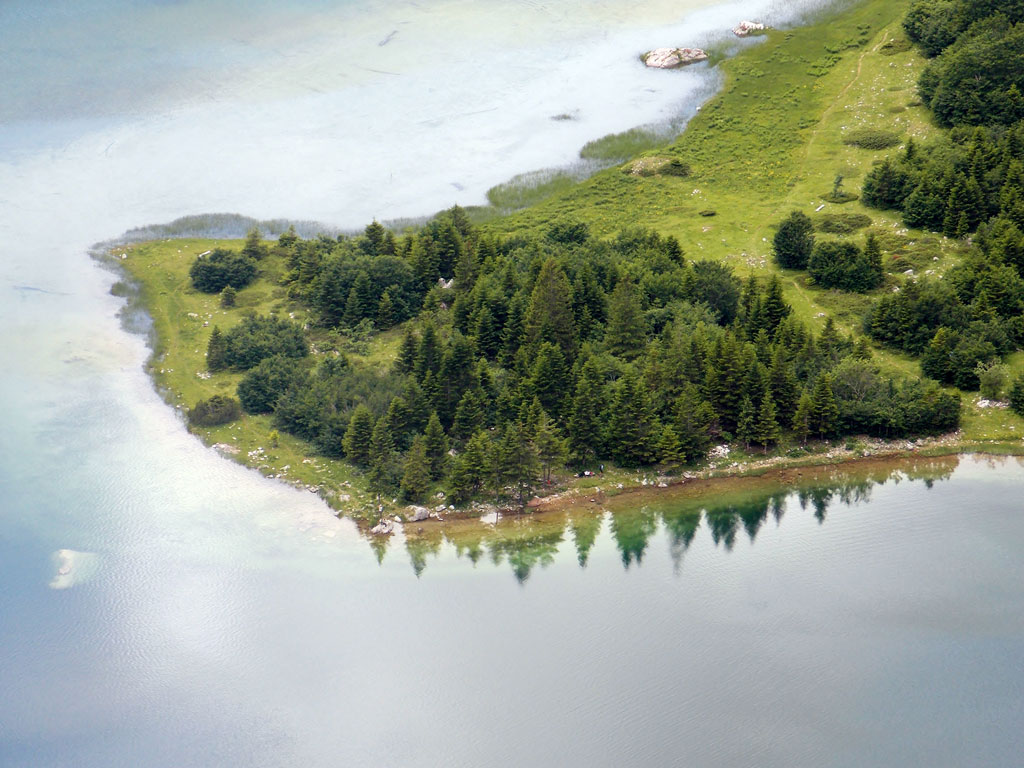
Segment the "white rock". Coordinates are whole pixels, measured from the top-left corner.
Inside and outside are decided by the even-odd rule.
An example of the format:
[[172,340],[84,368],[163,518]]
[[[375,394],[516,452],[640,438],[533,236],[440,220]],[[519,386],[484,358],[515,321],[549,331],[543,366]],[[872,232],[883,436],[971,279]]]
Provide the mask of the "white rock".
[[430,517],[430,512],[427,508],[419,506],[413,506],[411,515],[409,517],[409,522],[417,522],[425,520]]
[[745,37],[756,31],[762,31],[766,28],[764,24],[750,21],[742,21],[733,29],[733,33],[738,37]]
[[709,57],[706,51],[698,48],[658,48],[643,54],[642,59],[646,67],[668,69],[675,68],[689,64],[707,60]]

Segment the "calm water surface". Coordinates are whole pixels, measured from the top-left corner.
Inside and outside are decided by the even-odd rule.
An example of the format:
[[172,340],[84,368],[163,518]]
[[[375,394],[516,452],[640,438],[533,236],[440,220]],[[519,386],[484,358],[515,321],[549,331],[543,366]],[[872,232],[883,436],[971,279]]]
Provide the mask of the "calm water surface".
[[[638,509],[598,511],[530,533],[505,528],[454,544],[438,537],[392,541],[381,555],[310,495],[275,485],[212,454],[192,439],[143,374],[144,340],[120,329],[110,276],[85,256],[90,244],[135,226],[213,210],[313,219],[344,227],[482,201],[486,188],[524,170],[569,164],[584,141],[638,124],[677,122],[715,82],[705,70],[651,74],[637,64],[635,53],[655,45],[699,42],[751,15],[782,22],[815,3],[603,2],[250,3],[122,0],[0,2],[0,399],[5,414],[0,465],[0,766],[667,765],[1012,765],[1019,761],[1024,713],[1021,466],[971,459],[904,469],[879,484],[835,477],[797,494],[766,488],[696,502],[680,499]],[[57,578],[59,550],[81,552],[69,573]]]

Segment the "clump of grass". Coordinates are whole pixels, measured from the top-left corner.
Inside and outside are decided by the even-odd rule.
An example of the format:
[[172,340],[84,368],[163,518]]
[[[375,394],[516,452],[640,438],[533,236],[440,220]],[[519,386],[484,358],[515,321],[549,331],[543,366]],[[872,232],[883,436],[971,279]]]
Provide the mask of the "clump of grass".
[[663,144],[665,140],[665,136],[645,128],[639,127],[621,133],[611,134],[589,142],[579,151],[582,159],[613,163],[622,162],[643,152],[657,147]]
[[890,56],[905,52],[911,49],[912,45],[906,38],[895,38],[887,41],[878,49],[880,54]]
[[871,218],[864,214],[855,213],[851,214],[822,214],[815,223],[815,228],[820,232],[832,234],[850,234],[860,229],[868,227],[873,223]]
[[551,197],[567,192],[572,189],[578,180],[574,175],[565,171],[551,170],[544,170],[519,175],[488,190],[486,196],[491,205],[498,209],[509,211],[527,208]]
[[848,145],[870,150],[882,150],[897,146],[902,138],[894,132],[882,129],[866,129],[851,130],[843,138],[843,142]]
[[822,198],[827,202],[834,204],[844,204],[855,201],[859,199],[859,194],[842,191],[829,193]]
[[712,209],[706,209],[699,212],[699,215],[703,217],[713,217],[717,215],[717,211]]

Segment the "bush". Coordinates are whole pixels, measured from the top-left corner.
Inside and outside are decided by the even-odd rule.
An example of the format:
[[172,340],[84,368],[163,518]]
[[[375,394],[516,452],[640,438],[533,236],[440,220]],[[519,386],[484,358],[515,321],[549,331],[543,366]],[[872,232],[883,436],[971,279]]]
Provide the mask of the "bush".
[[257,270],[254,260],[244,255],[229,250],[217,248],[208,255],[198,257],[190,269],[189,275],[194,288],[205,293],[220,293],[226,286],[231,286],[237,290],[249,285],[256,276]]
[[1009,367],[997,361],[986,363],[979,363],[976,367],[975,372],[979,381],[979,389],[982,397],[989,400],[999,400],[1008,382],[1009,376]]
[[1020,374],[1015,380],[1008,394],[1010,407],[1017,415],[1024,416],[1024,374]]
[[301,329],[296,323],[270,316],[264,317],[249,315],[239,324],[223,335],[223,367],[244,370],[254,367],[263,359],[277,355],[293,358],[300,358],[308,355],[308,346]]
[[813,233],[813,225],[809,217],[799,211],[795,211],[781,223],[777,232],[773,239],[773,249],[776,260],[781,267],[793,269],[805,269],[813,249],[815,241]]
[[241,415],[241,407],[239,401],[227,396],[217,394],[206,400],[199,401],[188,413],[188,421],[191,426],[210,427],[225,424],[238,419]]
[[843,138],[843,142],[847,145],[869,150],[882,150],[898,146],[902,138],[894,132],[881,129],[858,129],[848,132]]
[[816,245],[808,262],[807,270],[816,283],[823,287],[862,292],[876,287],[880,284],[882,276],[877,266],[873,266],[862,250],[854,243],[842,241],[822,241]]
[[245,375],[239,383],[237,390],[239,401],[246,412],[254,414],[272,412],[275,408],[278,400],[291,385],[305,376],[304,370],[296,364],[295,360],[280,356],[274,356],[263,360]]
[[835,234],[850,234],[858,230],[871,226],[873,222],[869,216],[862,214],[824,214],[816,221],[815,228],[820,232]]

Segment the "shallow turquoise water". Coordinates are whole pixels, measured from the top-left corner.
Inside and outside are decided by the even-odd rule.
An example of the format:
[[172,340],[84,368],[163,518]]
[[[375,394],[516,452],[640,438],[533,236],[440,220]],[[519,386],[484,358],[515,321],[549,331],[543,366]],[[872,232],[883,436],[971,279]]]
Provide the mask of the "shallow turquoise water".
[[[585,140],[644,122],[671,121],[692,108],[711,76],[646,72],[635,63],[639,48],[698,38],[765,7],[792,13],[789,3],[692,4],[696,17],[672,3],[261,3],[133,2],[0,3],[0,392],[5,414],[0,463],[0,766],[413,765],[720,765],[1010,765],[1020,750],[1022,629],[1020,466],[965,460],[948,480],[886,483],[864,500],[834,501],[823,516],[794,496],[781,499],[781,519],[755,511],[712,514],[695,528],[672,509],[604,519],[581,569],[582,528],[533,547],[471,559],[450,546],[412,554],[395,541],[381,564],[351,526],[330,516],[314,497],[275,485],[212,454],[192,439],[143,374],[144,339],[122,331],[110,276],[85,256],[89,245],[140,224],[213,210],[319,219],[341,227],[479,201],[487,187],[522,171],[570,162]],[[96,553],[90,578],[86,562],[53,589],[55,551]],[[565,110],[579,115],[567,123],[549,120]]]

